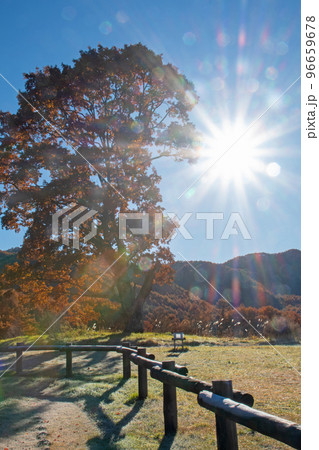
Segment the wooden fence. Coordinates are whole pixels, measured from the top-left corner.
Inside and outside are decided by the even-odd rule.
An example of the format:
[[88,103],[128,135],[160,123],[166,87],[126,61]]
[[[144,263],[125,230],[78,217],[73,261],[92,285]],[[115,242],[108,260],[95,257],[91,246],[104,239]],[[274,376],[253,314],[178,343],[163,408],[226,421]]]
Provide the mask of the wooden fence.
[[147,369],[150,371],[150,376],[163,384],[163,410],[165,434],[167,435],[176,433],[178,427],[177,412],[177,404],[176,387],[197,394],[198,405],[215,413],[216,421],[217,445],[218,450],[238,450],[236,423],[240,424],[260,433],[297,449],[301,449],[301,427],[297,424],[252,408],[254,400],[251,394],[232,389],[232,381],[215,381],[211,384],[188,376],[188,369],[184,366],[177,365],[174,361],[156,361],[154,355],[147,352],[146,348],[131,346],[129,342],[125,342],[121,345],[46,345],[30,347],[20,342],[14,347],[0,348],[0,352],[16,352],[15,370],[18,375],[23,374],[23,352],[27,350],[34,351],[55,351],[66,352],[66,377],[72,377],[72,352],[92,351],[115,352],[122,354],[123,370],[123,378],[128,380],[131,376],[131,363],[138,365],[138,391],[139,399],[147,399],[148,389]]

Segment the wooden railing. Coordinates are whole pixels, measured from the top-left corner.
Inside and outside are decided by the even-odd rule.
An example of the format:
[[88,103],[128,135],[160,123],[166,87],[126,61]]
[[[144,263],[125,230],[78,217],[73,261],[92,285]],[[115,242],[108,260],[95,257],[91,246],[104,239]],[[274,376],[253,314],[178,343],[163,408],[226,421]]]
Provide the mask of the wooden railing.
[[131,346],[129,342],[125,342],[121,345],[54,345],[30,346],[20,343],[12,347],[0,348],[0,352],[16,352],[15,370],[18,375],[23,374],[23,351],[55,351],[66,352],[66,377],[72,377],[72,352],[91,351],[113,352],[122,353],[123,371],[123,378],[128,380],[131,376],[131,363],[138,365],[138,395],[141,400],[147,398],[148,388],[147,369],[152,377],[163,384],[163,403],[164,425],[166,435],[176,433],[178,427],[177,412],[177,404],[176,387],[197,394],[197,399],[200,406],[215,413],[216,418],[217,450],[238,450],[236,423],[240,424],[260,433],[297,449],[301,449],[301,427],[297,424],[252,408],[254,401],[253,395],[233,389],[231,381],[215,381],[211,384],[188,376],[188,367],[178,365],[173,361],[156,361],[154,355],[147,352],[146,348]]

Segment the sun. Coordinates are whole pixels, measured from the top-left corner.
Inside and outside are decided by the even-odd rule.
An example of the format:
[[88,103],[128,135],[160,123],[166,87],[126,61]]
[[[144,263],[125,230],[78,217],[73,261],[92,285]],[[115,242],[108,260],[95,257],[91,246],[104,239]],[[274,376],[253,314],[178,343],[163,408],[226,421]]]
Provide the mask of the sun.
[[256,175],[264,170],[264,164],[262,161],[263,150],[261,146],[261,140],[257,132],[244,123],[238,121],[233,124],[226,122],[220,128],[212,127],[211,134],[204,137],[201,155],[201,166],[205,166],[205,172],[202,178],[205,184],[217,182],[225,187],[233,184],[238,187],[247,182],[256,181]]
[[[202,197],[213,190],[225,199],[232,196],[247,202],[251,188],[262,192],[265,188],[265,176],[272,178],[276,177],[280,174],[281,168],[277,162],[278,152],[276,145],[276,140],[282,137],[285,133],[280,126],[271,126],[259,116],[254,122],[245,121],[245,114],[240,114],[232,120],[226,113],[218,124],[214,123],[207,115],[199,111],[199,116],[203,125],[199,157],[196,164],[193,164],[190,170],[193,176],[193,180],[181,194],[180,199],[184,194],[187,199],[191,198],[196,194],[197,198]],[[282,177],[281,181],[284,185],[286,182]]]

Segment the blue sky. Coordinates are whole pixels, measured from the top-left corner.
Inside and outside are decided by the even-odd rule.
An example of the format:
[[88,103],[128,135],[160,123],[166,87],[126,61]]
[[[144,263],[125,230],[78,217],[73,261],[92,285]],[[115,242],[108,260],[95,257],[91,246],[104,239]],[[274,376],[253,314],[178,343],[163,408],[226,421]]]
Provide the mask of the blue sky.
[[[160,161],[157,166],[162,178],[161,186],[164,207],[180,217],[186,212],[193,213],[186,226],[194,239],[186,240],[178,235],[172,242],[172,249],[178,260],[180,251],[187,259],[221,262],[234,256],[258,251],[277,252],[300,247],[300,81],[296,81],[300,74],[300,2],[283,0],[235,1],[183,0],[165,1],[96,1],[92,0],[27,2],[7,0],[0,5],[1,72],[17,89],[23,89],[23,73],[48,65],[68,63],[79,56],[79,50],[101,45],[121,47],[125,44],[141,42],[158,53],[162,53],[165,61],[173,63],[193,82],[200,97],[199,103],[190,116],[204,137],[205,146],[197,164],[192,166],[171,161]],[[232,212],[240,214],[252,238],[246,241],[240,233],[222,241],[221,236]],[[224,214],[224,220],[216,221],[214,239],[205,240],[205,223],[195,219],[196,212],[218,212]],[[17,104],[16,93],[0,78],[0,109],[15,112]],[[1,230],[1,250],[21,244],[23,235]],[[228,149],[238,137],[238,142],[228,153],[228,160],[215,162],[216,156]],[[210,165],[214,166],[180,198],[180,196]]]

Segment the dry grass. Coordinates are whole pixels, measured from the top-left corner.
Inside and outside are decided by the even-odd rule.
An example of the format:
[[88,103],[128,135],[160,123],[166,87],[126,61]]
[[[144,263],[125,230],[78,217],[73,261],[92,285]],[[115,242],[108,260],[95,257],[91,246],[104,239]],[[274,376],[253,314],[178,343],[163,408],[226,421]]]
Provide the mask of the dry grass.
[[[137,368],[133,365],[132,378],[124,383],[121,378],[121,360],[118,354],[110,353],[105,357],[100,353],[84,353],[74,358],[74,379],[68,380],[63,379],[65,367],[64,354],[49,352],[42,354],[31,352],[25,359],[26,375],[19,379],[13,374],[5,375],[0,381],[3,399],[0,405],[0,416],[2,411],[0,433],[4,431],[8,435],[0,440],[0,446],[10,447],[10,443],[21,429],[29,429],[28,437],[22,434],[23,439],[35,443],[32,431],[34,417],[48,421],[46,438],[53,448],[59,448],[56,443],[62,433],[65,448],[70,447],[97,449],[167,449],[205,449],[217,447],[213,414],[197,405],[196,395],[178,390],[178,410],[179,430],[174,439],[164,438],[163,433],[162,396],[162,383],[149,378],[149,397],[144,403],[137,400]],[[134,335],[129,340],[152,340],[163,345],[151,349],[158,360],[174,359],[178,364],[187,364],[189,375],[208,381],[219,379],[232,379],[234,388],[254,394],[256,408],[300,423],[300,376],[285,360],[289,361],[300,371],[300,346],[276,346],[282,357],[270,347],[249,341],[230,340],[226,344],[213,338],[211,342],[203,339],[200,345],[196,344],[197,337],[192,338],[187,351],[180,353],[171,351],[170,335],[156,336]],[[239,447],[245,449],[279,449],[288,447],[238,425]],[[61,402],[65,402],[65,407],[72,411],[72,405],[80,411],[78,420],[68,416],[64,419],[62,431],[55,426],[53,416],[58,403],[61,411]],[[3,363],[9,362],[13,357],[7,354],[3,359]],[[97,340],[112,340],[111,335]]]

